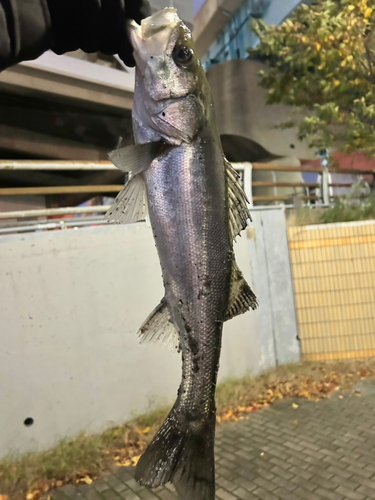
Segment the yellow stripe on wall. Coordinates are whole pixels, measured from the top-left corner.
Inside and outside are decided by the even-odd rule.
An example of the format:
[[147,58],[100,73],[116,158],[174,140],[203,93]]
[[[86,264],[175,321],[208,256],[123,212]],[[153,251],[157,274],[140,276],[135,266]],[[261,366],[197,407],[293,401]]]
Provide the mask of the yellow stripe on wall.
[[348,237],[317,240],[303,241],[290,242],[290,250],[298,249],[302,249],[315,248],[336,246],[349,245],[353,245],[367,243],[375,243],[375,235],[370,235],[366,236]]

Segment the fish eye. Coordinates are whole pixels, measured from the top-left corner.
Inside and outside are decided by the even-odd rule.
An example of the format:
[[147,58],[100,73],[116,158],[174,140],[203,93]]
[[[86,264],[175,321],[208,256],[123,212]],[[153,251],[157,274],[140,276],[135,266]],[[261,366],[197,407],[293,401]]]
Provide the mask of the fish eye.
[[181,46],[178,46],[174,49],[173,58],[176,63],[180,65],[185,65],[189,64],[192,60],[193,56],[193,51],[188,47],[183,45],[179,45]]

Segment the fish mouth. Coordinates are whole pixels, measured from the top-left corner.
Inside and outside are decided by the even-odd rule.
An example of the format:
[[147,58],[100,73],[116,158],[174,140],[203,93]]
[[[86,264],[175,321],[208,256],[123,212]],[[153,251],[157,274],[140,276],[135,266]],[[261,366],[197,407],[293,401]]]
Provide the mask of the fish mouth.
[[135,58],[145,60],[151,56],[157,56],[164,53],[168,44],[170,36],[175,27],[182,23],[175,8],[167,7],[156,12],[150,16],[142,20],[140,25],[133,20],[127,22],[127,31],[128,37],[133,47]]

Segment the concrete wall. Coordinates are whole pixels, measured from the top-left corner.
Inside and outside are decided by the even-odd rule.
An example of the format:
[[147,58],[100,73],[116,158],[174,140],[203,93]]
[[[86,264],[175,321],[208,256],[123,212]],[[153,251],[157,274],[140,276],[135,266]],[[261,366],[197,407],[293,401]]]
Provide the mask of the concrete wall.
[[[80,431],[94,432],[125,421],[137,414],[174,399],[180,380],[180,356],[161,347],[138,345],[136,330],[163,295],[160,267],[150,229],[144,222],[129,226],[105,226],[4,236],[0,237],[0,300],[2,312],[0,319],[0,456],[13,452],[52,447],[59,438],[74,435]],[[258,295],[260,306],[257,312],[249,312],[225,324],[220,373],[220,379],[258,373],[279,363],[299,360],[299,353],[284,216],[282,210],[276,208],[265,212],[253,211],[254,224],[238,240],[235,250],[240,267]],[[29,417],[35,421],[27,428],[23,422]]]

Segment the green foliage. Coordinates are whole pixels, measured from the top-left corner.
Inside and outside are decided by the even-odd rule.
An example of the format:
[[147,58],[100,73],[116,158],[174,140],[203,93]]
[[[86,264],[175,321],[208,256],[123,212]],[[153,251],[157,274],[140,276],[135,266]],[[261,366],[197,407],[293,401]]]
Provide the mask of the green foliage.
[[334,206],[325,210],[320,216],[319,223],[325,223],[344,222],[364,220],[375,219],[375,197],[370,197],[368,201],[364,205],[355,206],[348,204],[345,199],[338,198]]
[[[296,8],[291,17],[278,27],[268,26],[261,20],[254,20],[251,27],[261,40],[258,48],[248,50],[251,57],[263,60],[270,68],[261,74],[261,85],[267,90],[266,99],[269,104],[280,103],[296,107],[294,111],[302,111],[306,117],[298,122],[299,138],[308,140],[310,146],[317,148],[338,147],[345,153],[359,151],[371,157],[375,155],[375,0],[320,0],[309,6],[303,4]],[[290,122],[281,125],[285,128],[294,124]]]

